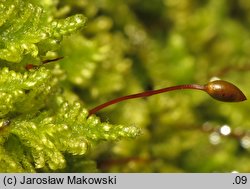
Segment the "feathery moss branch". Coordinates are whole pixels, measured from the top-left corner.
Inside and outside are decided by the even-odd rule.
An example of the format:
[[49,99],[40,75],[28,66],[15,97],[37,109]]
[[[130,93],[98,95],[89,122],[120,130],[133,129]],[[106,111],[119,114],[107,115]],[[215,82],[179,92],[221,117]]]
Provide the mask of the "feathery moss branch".
[[15,0],[8,0],[1,2],[0,11],[1,16],[0,21],[0,59],[16,63],[21,61],[25,55],[30,55],[33,57],[37,57],[43,55],[48,51],[57,49],[62,38],[62,36],[67,35],[74,32],[84,26],[86,19],[83,15],[78,14],[61,20],[54,20],[42,7],[29,3],[29,1]]
[[0,14],[2,15],[0,19],[0,67],[0,106],[0,172],[18,172],[55,171],[62,170],[67,167],[65,154],[80,155],[86,155],[94,146],[102,141],[114,141],[126,138],[136,137],[140,132],[138,128],[132,126],[114,125],[107,123],[103,123],[95,116],[88,117],[88,112],[78,101],[72,104],[68,103],[64,96],[60,91],[62,87],[59,76],[55,73],[56,71],[44,67],[23,71],[26,69],[12,69],[14,66],[4,67],[5,66],[20,62],[25,63],[29,61],[39,60],[49,52],[54,51],[60,46],[60,42],[64,36],[75,32],[84,26],[86,19],[83,15],[76,15],[60,20],[56,20],[46,11],[41,7],[31,1],[11,0],[5,0],[0,3]]

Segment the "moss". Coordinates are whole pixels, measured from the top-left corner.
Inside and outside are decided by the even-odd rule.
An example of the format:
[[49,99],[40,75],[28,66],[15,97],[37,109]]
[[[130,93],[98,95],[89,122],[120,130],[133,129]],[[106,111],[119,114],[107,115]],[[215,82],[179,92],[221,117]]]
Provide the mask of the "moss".
[[[114,141],[126,138],[131,138],[136,137],[139,133],[139,129],[131,126],[115,125],[107,123],[103,123],[95,116],[88,117],[88,112],[79,101],[71,104],[64,98],[64,94],[61,92],[64,87],[61,83],[66,74],[58,68],[33,67],[33,69],[25,70],[25,64],[40,61],[49,53],[56,52],[64,36],[68,35],[75,32],[84,26],[86,19],[83,15],[79,14],[68,17],[64,19],[54,19],[48,10],[30,0],[25,2],[17,0],[15,1],[3,1],[0,12],[6,12],[0,21],[1,39],[0,60],[1,58],[0,83],[0,98],[2,102],[0,107],[1,127],[1,150],[0,161],[1,163],[0,172],[17,172],[56,171],[63,170],[67,171],[67,162],[65,158],[65,154],[79,155],[83,156],[90,152],[95,145],[103,141]],[[85,164],[90,160],[86,160]]]
[[[236,84],[248,97],[249,59],[249,44],[250,4],[245,1],[229,2],[225,0],[219,1],[215,0],[205,1],[192,0],[179,3],[174,0],[158,0],[153,4],[148,0],[122,0],[118,1],[106,0],[81,0],[77,1],[61,0],[36,1],[6,0],[0,2],[0,101],[0,171],[5,172],[137,172],[228,172],[233,171],[248,172],[247,161],[249,154],[249,106],[247,101],[243,103],[228,103],[216,102],[205,94],[197,91],[179,91],[121,103],[103,110],[88,118],[88,110],[110,99],[146,90],[191,83],[204,84],[215,76]],[[229,125],[231,133],[224,136],[221,127]],[[45,64],[42,62],[63,56],[63,59]],[[25,70],[27,64],[37,65],[33,69]]]

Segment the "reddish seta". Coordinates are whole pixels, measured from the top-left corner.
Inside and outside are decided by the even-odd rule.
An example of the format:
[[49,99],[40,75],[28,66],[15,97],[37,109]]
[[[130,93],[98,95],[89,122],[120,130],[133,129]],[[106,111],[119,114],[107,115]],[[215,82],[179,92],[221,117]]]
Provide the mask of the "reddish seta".
[[[57,61],[63,59],[63,57],[58,57],[58,58],[47,60],[42,61],[42,65],[52,62]],[[40,67],[39,65],[28,64],[25,66],[26,70],[36,69]]]
[[164,88],[156,90],[152,90],[139,93],[120,97],[109,101],[98,106],[90,110],[89,111],[89,116],[96,113],[101,110],[113,104],[119,103],[120,102],[126,100],[137,98],[141,98],[150,96],[154,95],[171,91],[187,89],[201,90],[207,93],[213,98],[220,101],[227,102],[238,102],[243,101],[247,99],[246,97],[240,89],[231,83],[221,80],[217,80],[209,82],[205,85],[189,84],[185,85],[181,85],[169,87]]

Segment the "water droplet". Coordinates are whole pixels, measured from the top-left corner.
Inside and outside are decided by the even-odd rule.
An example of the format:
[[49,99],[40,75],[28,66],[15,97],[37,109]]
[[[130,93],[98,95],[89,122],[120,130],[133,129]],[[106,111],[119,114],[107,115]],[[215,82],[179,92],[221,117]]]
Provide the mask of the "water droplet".
[[242,147],[246,149],[249,149],[250,147],[250,136],[244,136],[241,140],[240,142]]
[[215,132],[211,133],[209,137],[210,143],[214,145],[218,145],[221,141],[221,138],[219,133]]
[[230,134],[231,133],[231,129],[228,125],[224,125],[220,128],[220,132],[221,134],[226,136]]

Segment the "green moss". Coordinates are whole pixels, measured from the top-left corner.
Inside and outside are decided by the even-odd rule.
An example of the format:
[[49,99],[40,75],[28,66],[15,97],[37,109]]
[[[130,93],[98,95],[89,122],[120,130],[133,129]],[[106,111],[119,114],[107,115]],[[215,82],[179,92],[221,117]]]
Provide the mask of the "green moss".
[[[207,95],[198,91],[182,91],[153,96],[149,98],[126,101],[103,110],[88,118],[88,110],[113,98],[147,90],[187,83],[205,84],[213,77],[218,77],[236,84],[249,97],[249,52],[250,36],[249,32],[250,16],[250,3],[243,1],[207,1],[191,0],[180,3],[175,0],[159,0],[154,2],[147,0],[122,0],[118,1],[106,0],[89,0],[69,1],[5,0],[0,3],[0,138],[0,171],[5,172],[150,172],[229,172],[233,171],[248,172],[247,161],[249,154],[249,105],[247,101],[242,103],[228,103],[216,102]],[[224,136],[220,130],[223,125],[229,125],[232,134]],[[63,57],[60,61],[43,64],[44,60],[53,59],[58,57]],[[36,65],[35,69],[25,70],[27,63]]]
[[[15,1],[3,1],[0,5],[0,12],[5,12],[4,16],[0,18],[0,32],[1,40],[0,57],[1,61],[0,80],[0,98],[1,102],[0,109],[1,124],[0,129],[0,139],[1,143],[0,152],[0,172],[25,172],[70,170],[67,167],[66,154],[79,155],[83,158],[89,153],[95,145],[103,141],[116,141],[125,138],[131,138],[136,137],[139,133],[139,129],[131,126],[115,125],[107,123],[103,123],[95,116],[88,117],[88,111],[84,108],[80,102],[68,103],[64,97],[62,80],[67,75],[59,68],[33,67],[35,69],[25,70],[25,64],[35,62],[36,59],[41,60],[48,53],[52,54],[60,46],[60,42],[65,36],[75,32],[84,26],[86,19],[83,15],[79,14],[68,17],[64,19],[54,19],[49,10],[44,9],[40,6],[30,1],[25,2],[17,0]],[[83,164],[93,170],[96,164],[89,165],[90,160],[83,161]],[[84,165],[81,170],[88,170]]]
[[58,48],[59,44],[63,35],[69,34],[75,31],[83,26],[86,20],[86,18],[82,15],[76,15],[60,20],[55,20],[41,7],[31,3],[32,2],[27,1],[25,2],[20,0],[6,1],[8,0],[2,2],[0,11],[4,16],[0,18],[0,23],[1,35],[0,42],[1,46],[0,53],[0,59],[6,60],[10,62],[19,63],[25,56],[30,55],[35,58],[43,55],[48,51]]

